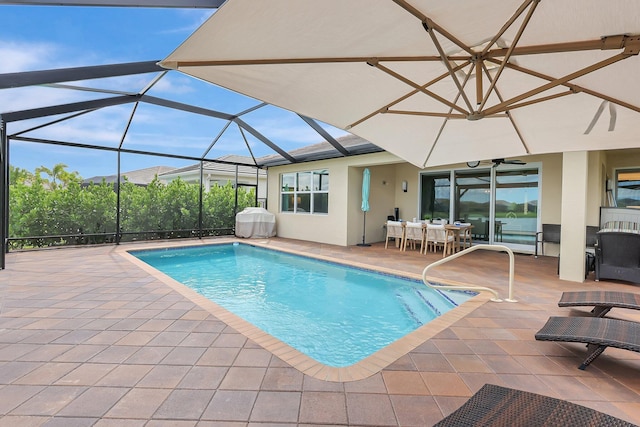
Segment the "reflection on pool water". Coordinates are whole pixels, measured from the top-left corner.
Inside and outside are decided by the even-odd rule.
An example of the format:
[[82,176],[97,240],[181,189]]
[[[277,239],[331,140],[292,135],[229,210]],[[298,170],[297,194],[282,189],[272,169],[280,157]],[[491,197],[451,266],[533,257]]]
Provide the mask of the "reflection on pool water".
[[354,364],[416,329],[475,295],[469,292],[435,291],[425,286],[422,282],[248,245],[235,243],[183,248],[135,251],[131,254],[292,347],[325,365],[340,367]]

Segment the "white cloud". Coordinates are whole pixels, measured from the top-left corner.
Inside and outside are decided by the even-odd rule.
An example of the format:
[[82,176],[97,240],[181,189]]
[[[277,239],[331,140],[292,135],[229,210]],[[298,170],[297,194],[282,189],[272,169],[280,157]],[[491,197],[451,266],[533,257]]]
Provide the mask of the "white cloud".
[[193,93],[195,90],[191,84],[190,79],[179,75],[168,73],[153,86],[153,91],[156,91],[160,93],[171,94],[178,94]]
[[215,10],[203,9],[178,9],[178,14],[186,18],[190,22],[182,26],[168,29],[161,32],[166,34],[183,33],[189,35],[197,29],[211,16],[215,13]]
[[32,43],[9,41],[4,41],[0,46],[0,57],[3,61],[0,61],[0,73],[8,73],[37,70],[50,68],[51,62],[55,60],[58,50],[57,46],[53,44],[43,42],[37,43]]

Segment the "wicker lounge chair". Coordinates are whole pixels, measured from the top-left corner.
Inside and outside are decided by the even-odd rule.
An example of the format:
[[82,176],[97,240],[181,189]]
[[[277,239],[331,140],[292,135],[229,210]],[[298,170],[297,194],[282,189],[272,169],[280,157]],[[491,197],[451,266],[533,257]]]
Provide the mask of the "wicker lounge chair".
[[622,420],[586,407],[562,400],[528,392],[503,387],[491,384],[486,384],[457,410],[433,426],[442,427],[454,427],[487,426],[519,427],[517,426],[536,427],[598,426],[609,426],[613,427],[622,426],[628,427],[635,425]]
[[536,340],[587,343],[587,356],[578,368],[583,370],[608,347],[614,347],[632,351],[640,352],[640,323],[607,318],[589,317],[550,317],[545,325],[535,335]]
[[629,292],[605,291],[579,291],[575,292],[564,292],[558,304],[559,307],[594,306],[591,312],[597,317],[603,317],[614,307],[640,310],[640,294]]

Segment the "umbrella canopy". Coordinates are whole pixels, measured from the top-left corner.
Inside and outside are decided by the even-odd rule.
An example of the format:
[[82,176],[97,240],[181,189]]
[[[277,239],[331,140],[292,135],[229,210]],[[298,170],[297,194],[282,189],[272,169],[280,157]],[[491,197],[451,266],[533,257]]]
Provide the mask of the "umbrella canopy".
[[368,168],[365,168],[363,172],[362,195],[362,199],[361,210],[364,212],[368,212],[370,208],[369,204],[370,182],[370,172]]
[[420,167],[543,153],[637,147],[640,106],[640,3],[636,0],[564,0],[560,1],[518,0],[348,0],[228,0],[218,11],[160,64],[347,130]]

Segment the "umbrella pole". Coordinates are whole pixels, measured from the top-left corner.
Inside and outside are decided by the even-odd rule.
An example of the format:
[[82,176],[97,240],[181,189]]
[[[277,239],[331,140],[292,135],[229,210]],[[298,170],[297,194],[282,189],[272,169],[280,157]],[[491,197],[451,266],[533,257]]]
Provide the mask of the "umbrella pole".
[[357,244],[357,246],[367,247],[371,246],[370,244],[366,244],[365,242],[366,224],[366,211],[363,211],[363,234],[362,243]]

